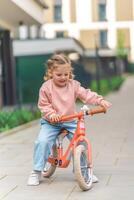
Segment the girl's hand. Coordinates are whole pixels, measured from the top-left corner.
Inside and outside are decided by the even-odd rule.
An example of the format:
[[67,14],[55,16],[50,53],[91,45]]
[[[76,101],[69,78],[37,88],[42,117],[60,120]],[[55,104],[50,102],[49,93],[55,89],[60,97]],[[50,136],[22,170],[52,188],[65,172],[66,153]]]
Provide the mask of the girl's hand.
[[61,116],[57,114],[53,114],[49,116],[49,121],[52,123],[56,123],[60,121],[61,117]]
[[105,100],[102,100],[100,104],[102,106],[106,109],[109,109],[107,108],[111,107],[112,104],[109,102]]

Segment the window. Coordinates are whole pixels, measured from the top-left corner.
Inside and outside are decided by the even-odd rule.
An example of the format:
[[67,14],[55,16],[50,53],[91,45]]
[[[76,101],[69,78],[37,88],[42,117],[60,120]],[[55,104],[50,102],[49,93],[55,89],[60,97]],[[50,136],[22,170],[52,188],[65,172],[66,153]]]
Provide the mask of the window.
[[99,21],[106,21],[106,4],[99,4]]
[[59,31],[57,32],[56,33],[56,38],[63,38],[64,36],[64,32],[60,31]]
[[107,48],[107,31],[106,30],[102,30],[99,32],[100,46],[102,48]]
[[62,6],[60,5],[55,5],[54,8],[54,22],[62,22]]

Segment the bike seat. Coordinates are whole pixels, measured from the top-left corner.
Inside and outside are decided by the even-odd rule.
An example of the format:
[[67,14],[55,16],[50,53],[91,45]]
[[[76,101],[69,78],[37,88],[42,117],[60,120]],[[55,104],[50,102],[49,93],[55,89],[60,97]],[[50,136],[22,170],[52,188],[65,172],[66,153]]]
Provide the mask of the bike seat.
[[62,136],[61,135],[64,137],[70,132],[64,128],[62,128],[59,133],[58,135]]

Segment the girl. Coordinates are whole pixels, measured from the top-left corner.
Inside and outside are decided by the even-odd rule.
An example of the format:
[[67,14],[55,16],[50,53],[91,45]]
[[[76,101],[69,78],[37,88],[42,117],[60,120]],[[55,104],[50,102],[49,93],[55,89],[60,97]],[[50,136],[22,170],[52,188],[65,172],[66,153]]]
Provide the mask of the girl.
[[[69,131],[69,138],[72,138],[72,133],[74,133],[76,128],[76,121],[70,121],[62,123],[59,122],[61,115],[69,115],[75,113],[75,104],[77,97],[85,103],[91,104],[95,104],[103,106],[107,109],[111,104],[107,101],[103,99],[103,97],[94,92],[93,93],[90,89],[86,89],[81,86],[79,82],[73,79],[74,75],[73,76],[73,71],[70,60],[66,56],[61,54],[56,55],[52,56],[52,58],[48,60],[47,65],[48,68],[46,74],[45,78],[46,82],[44,82],[40,89],[39,94],[38,106],[41,112],[42,117],[41,122],[41,127],[39,135],[35,142],[33,162],[33,170],[29,177],[28,181],[28,185],[39,185],[40,181],[41,173],[43,170],[57,136],[60,131],[63,127]],[[93,181],[97,183],[97,179],[94,175]]]

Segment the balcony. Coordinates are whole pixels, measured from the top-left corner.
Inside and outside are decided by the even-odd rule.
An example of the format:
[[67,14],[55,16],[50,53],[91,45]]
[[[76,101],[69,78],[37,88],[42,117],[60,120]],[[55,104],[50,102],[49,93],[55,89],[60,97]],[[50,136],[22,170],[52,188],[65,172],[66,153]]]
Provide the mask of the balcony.
[[14,40],[13,43],[13,52],[14,56],[19,56],[32,55],[36,55],[53,54],[54,52],[61,51],[73,52],[77,52],[81,55],[83,55],[84,49],[82,45],[76,40],[72,38],[57,38],[55,39],[43,39],[25,40]]
[[37,0],[28,0],[30,1],[24,0],[0,0],[0,26],[4,28],[6,28],[10,30],[17,26],[18,26],[19,21],[22,21],[28,25],[35,24],[43,24],[44,22],[44,9],[48,8],[46,7],[48,6],[44,3],[43,2],[45,1]]

